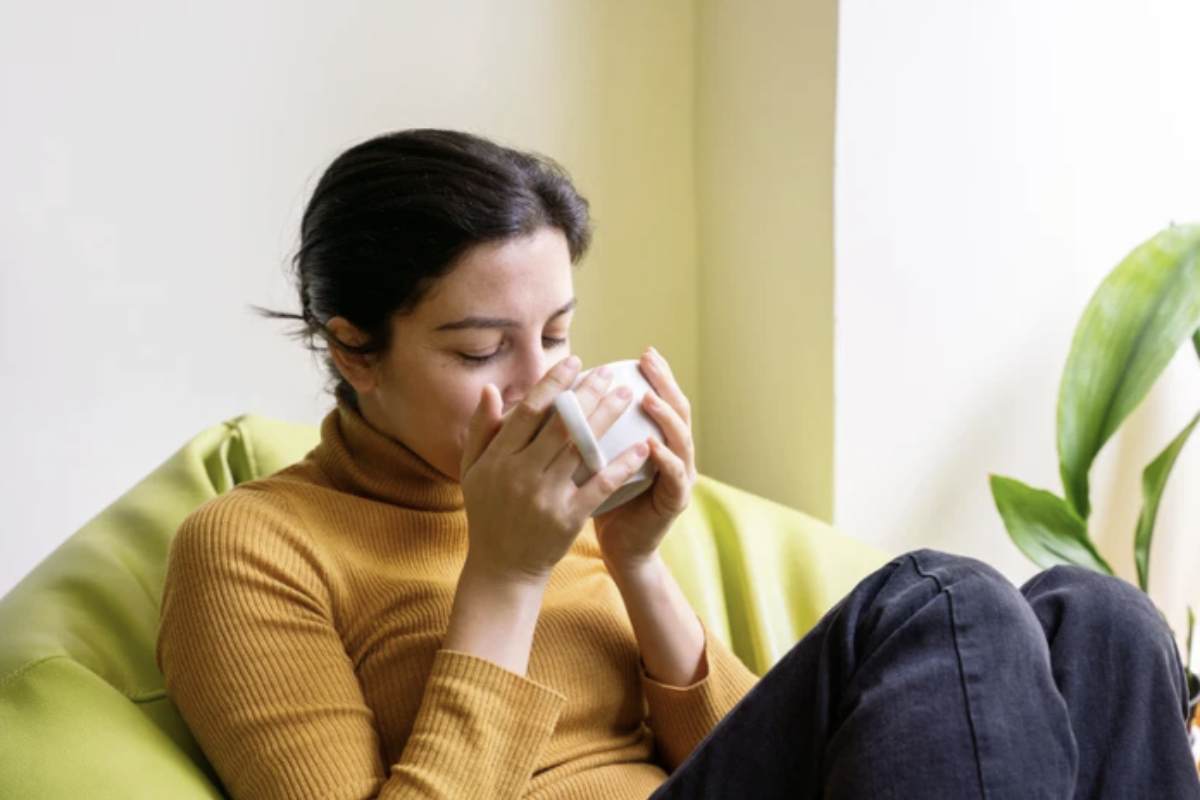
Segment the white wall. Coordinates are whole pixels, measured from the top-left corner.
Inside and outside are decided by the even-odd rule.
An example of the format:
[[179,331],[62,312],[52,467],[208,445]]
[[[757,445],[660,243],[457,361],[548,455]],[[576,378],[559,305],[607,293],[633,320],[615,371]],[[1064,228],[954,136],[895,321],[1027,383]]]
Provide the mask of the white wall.
[[[387,130],[424,126],[466,128],[518,147],[540,150],[564,162],[591,203],[597,227],[594,248],[575,278],[580,304],[574,344],[587,363],[635,356],[650,342],[669,356],[686,391],[695,394],[697,366],[692,148],[692,7],[689,0],[650,3],[531,0],[424,3],[225,2],[184,5],[143,1],[98,4],[78,1],[49,4],[7,4],[0,13],[0,147],[5,152],[0,201],[0,438],[6,446],[0,469],[5,516],[0,532],[0,595],[53,548],[201,429],[247,411],[316,424],[330,405],[316,361],[282,333],[289,326],[252,315],[249,304],[294,310],[298,303],[285,277],[303,204],[323,168],[345,147]],[[674,301],[675,314],[657,313]]]
[[[1200,77],[1200,6],[1190,0],[969,3],[958,0],[842,0],[841,8],[836,166],[836,521],[845,529],[898,551],[928,545],[984,557],[1018,581],[1035,570],[1009,541],[991,500],[986,477],[992,471],[1062,493],[1057,471],[1054,422],[1058,382],[1077,318],[1104,275],[1136,245],[1170,222],[1200,222],[1200,105],[1194,102]],[[1200,407],[1200,363],[1189,347],[1093,468],[1093,532],[1112,563],[1132,579],[1132,535],[1140,504],[1140,471]],[[1179,627],[1186,601],[1199,605],[1200,442],[1191,442],[1177,464],[1160,513],[1151,592]]]

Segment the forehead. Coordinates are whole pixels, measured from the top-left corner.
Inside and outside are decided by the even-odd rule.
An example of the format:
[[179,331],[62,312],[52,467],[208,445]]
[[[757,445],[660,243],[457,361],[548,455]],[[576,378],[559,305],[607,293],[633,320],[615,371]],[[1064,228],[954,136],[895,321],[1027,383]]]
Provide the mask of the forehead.
[[463,254],[454,268],[437,283],[422,305],[422,315],[435,324],[447,322],[469,315],[525,316],[531,319],[559,307],[573,296],[572,266],[565,236],[555,228],[543,228],[529,236],[475,245]]

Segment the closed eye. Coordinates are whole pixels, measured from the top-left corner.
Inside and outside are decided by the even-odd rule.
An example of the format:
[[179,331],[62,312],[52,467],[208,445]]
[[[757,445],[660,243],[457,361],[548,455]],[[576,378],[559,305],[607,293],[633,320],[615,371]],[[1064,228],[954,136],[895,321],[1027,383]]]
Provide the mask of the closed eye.
[[[458,353],[458,356],[466,363],[473,366],[481,365],[493,360],[502,352],[502,348],[489,354],[481,356],[475,356],[463,353]],[[564,338],[543,337],[543,343],[547,349],[552,349],[563,345],[568,341]]]

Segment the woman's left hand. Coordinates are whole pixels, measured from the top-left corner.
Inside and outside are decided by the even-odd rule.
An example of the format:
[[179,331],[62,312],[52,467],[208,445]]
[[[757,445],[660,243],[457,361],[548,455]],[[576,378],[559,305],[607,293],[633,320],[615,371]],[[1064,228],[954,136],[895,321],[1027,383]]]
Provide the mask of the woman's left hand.
[[654,390],[645,394],[641,406],[663,431],[667,444],[660,444],[655,437],[647,437],[650,448],[649,457],[657,466],[657,474],[651,487],[632,500],[594,518],[595,530],[605,563],[611,572],[632,570],[650,561],[671,524],[688,505],[697,475],[691,425],[690,403],[678,386],[667,362],[652,346],[642,356],[639,366]]

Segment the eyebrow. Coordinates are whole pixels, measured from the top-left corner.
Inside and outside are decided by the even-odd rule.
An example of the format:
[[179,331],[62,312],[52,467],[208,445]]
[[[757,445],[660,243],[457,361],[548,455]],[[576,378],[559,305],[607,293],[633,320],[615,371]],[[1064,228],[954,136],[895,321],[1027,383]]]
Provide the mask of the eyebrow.
[[[505,329],[519,327],[520,323],[511,319],[471,316],[457,321],[444,324],[435,328],[435,332],[469,329]],[[578,298],[573,298],[552,314],[547,322],[551,321],[576,307]]]

